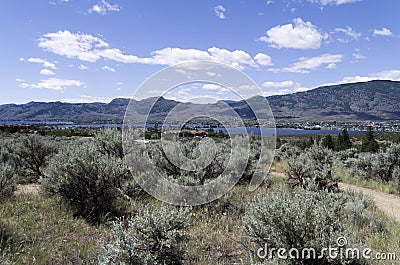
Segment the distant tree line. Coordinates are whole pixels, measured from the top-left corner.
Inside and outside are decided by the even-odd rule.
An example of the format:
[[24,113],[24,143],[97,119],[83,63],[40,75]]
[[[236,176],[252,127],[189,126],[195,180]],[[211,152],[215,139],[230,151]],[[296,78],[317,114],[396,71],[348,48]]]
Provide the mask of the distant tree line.
[[[348,129],[344,129],[335,137],[330,134],[326,135],[321,139],[321,135],[310,136],[306,139],[298,142],[295,145],[303,150],[307,149],[311,147],[315,144],[321,143],[322,146],[328,149],[335,151],[342,151],[350,149],[355,147],[351,140],[350,136],[347,130]],[[363,152],[371,152],[375,153],[379,151],[380,146],[372,129],[372,127],[368,127],[367,131],[364,132],[361,139],[361,146],[359,146],[358,151]],[[287,142],[287,141],[278,137],[277,140],[277,148],[278,148]],[[394,142],[400,142],[400,138]]]

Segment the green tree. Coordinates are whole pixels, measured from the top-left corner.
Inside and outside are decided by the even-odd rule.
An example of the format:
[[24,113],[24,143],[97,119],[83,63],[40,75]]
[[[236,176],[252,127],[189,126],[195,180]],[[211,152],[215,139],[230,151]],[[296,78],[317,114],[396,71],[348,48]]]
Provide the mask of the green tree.
[[352,143],[350,139],[350,137],[348,133],[347,129],[343,129],[341,133],[340,132],[335,143],[335,148],[333,148],[337,151],[341,151],[346,150],[352,147]]
[[374,133],[371,126],[369,126],[367,130],[363,135],[362,139],[361,152],[378,152],[379,150],[379,143],[376,141]]
[[337,151],[344,150],[342,149],[343,143],[343,138],[341,133],[339,133],[334,145],[334,149]]
[[307,147],[308,148],[314,145],[315,142],[313,137],[311,135],[308,140]]
[[345,150],[348,149],[352,147],[352,143],[350,139],[350,137],[348,133],[347,129],[344,129],[342,132],[342,143],[343,143],[342,145],[343,149],[341,150]]
[[302,140],[299,144],[299,147],[303,150],[307,149],[313,146],[315,142],[313,137],[312,136],[311,134],[307,139]]
[[329,134],[325,136],[322,141],[322,145],[327,148],[333,150],[334,148],[334,142],[332,136]]

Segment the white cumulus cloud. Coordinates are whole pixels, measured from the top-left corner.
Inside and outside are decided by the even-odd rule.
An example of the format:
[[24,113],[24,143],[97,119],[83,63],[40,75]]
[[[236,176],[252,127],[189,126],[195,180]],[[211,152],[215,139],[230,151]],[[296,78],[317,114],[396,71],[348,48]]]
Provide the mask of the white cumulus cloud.
[[208,83],[203,85],[202,88],[207,91],[219,94],[222,94],[226,92],[227,92],[231,91],[225,87],[224,87],[220,85]]
[[355,60],[355,62],[359,62],[358,61],[366,58],[367,57],[361,54],[359,49],[356,49],[354,53],[352,54]]
[[254,59],[259,65],[264,66],[268,66],[273,65],[271,57],[269,55],[261,53],[258,53],[254,58]]
[[331,69],[335,69],[336,67],[336,63],[330,63],[324,68]]
[[[352,39],[357,40],[363,35],[359,32],[354,31],[351,27],[347,26],[346,28],[336,28],[335,31],[337,33],[342,33],[351,38]],[[338,40],[343,43],[347,43],[350,41],[347,39],[339,38]]]
[[295,82],[291,81],[285,81],[277,82],[267,81],[262,84],[263,87],[272,88],[278,88],[291,87],[295,85]]
[[90,62],[94,62],[100,59],[100,55],[97,53],[98,49],[108,47],[108,44],[101,39],[97,37],[87,34],[74,34],[66,30],[53,33],[48,33],[42,36],[39,40],[39,47],[45,50],[68,58],[77,59],[84,61]]
[[113,48],[99,37],[93,36],[89,34],[76,33],[72,33],[67,30],[44,34],[39,40],[39,46],[46,51],[50,52],[73,59],[77,59],[88,62],[96,62],[101,59],[111,60],[123,63],[135,63],[157,65],[172,65],[186,61],[201,60],[209,60],[227,64],[242,70],[247,66],[257,68],[261,66],[271,65],[271,59],[268,55],[260,53],[253,57],[243,50],[236,50],[232,51],[216,47],[212,47],[206,50],[190,49],[174,48],[168,47],[160,50],[156,50],[152,52],[150,57],[139,57],[135,55],[125,54],[119,49]]
[[42,69],[40,72],[40,74],[45,75],[54,75],[56,74],[52,71],[48,69]]
[[288,94],[293,93],[293,91],[289,89],[280,89],[276,91],[266,91],[262,93],[263,95],[263,96],[267,97],[272,96]]
[[370,75],[362,76],[356,76],[346,77],[339,83],[348,83],[361,82],[365,82],[375,80],[385,80],[400,81],[400,70],[385,70],[387,71],[383,71],[369,74]]
[[224,19],[226,18],[225,14],[226,8],[221,5],[217,5],[219,6],[214,7],[214,12],[216,16],[220,19]]
[[57,78],[49,78],[47,79],[41,80],[41,81],[37,83],[29,84],[25,82],[19,84],[20,87],[25,88],[35,88],[53,90],[64,92],[62,91],[67,87],[75,86],[76,87],[84,86],[86,84],[78,80],[61,79]]
[[376,36],[392,36],[393,34],[390,29],[386,28],[381,28],[383,29],[374,29],[373,35]]
[[93,5],[89,10],[89,13],[93,13],[93,12],[97,13],[101,15],[106,15],[108,11],[112,11],[117,12],[115,11],[120,11],[120,6],[119,8],[118,4],[113,5],[108,2],[104,0],[103,0],[97,4]]
[[116,70],[113,68],[108,66],[104,66],[100,69],[105,70],[107,70],[111,72],[115,72]]
[[56,69],[56,65],[55,64],[44,59],[38,58],[29,58],[25,60],[24,58],[20,58],[20,61],[26,61],[32,63],[38,63],[43,64],[41,65],[45,68]]
[[291,24],[280,25],[273,27],[266,32],[266,35],[258,39],[261,41],[267,42],[271,47],[278,48],[289,48],[306,50],[309,49],[316,49],[320,48],[322,41],[328,37],[327,34],[322,34],[317,28],[317,27],[310,22],[305,22],[300,18],[295,18]]
[[322,6],[331,5],[339,5],[351,3],[363,1],[361,0],[306,0],[309,2],[318,4]]
[[342,61],[343,55],[341,54],[323,54],[318,56],[309,58],[305,57],[302,57],[296,62],[287,67],[280,69],[269,69],[269,71],[274,72],[281,72],[304,73],[308,73],[313,70],[315,70],[322,66],[324,66],[332,69],[332,68],[336,67],[335,63],[338,63]]
[[[76,103],[90,103],[97,102],[108,103],[112,101],[114,99],[114,97],[103,97],[87,95],[82,95],[76,98],[68,98],[60,99],[61,102]],[[116,98],[126,98],[123,96],[117,96]]]

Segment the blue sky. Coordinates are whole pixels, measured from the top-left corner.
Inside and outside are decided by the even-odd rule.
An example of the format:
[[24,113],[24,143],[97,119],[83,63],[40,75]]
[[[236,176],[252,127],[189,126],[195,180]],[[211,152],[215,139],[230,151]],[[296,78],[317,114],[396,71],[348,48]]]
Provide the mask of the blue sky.
[[[0,89],[2,95],[0,103],[25,103],[30,101],[107,102],[116,97],[130,97],[145,79],[157,71],[174,64],[194,59],[211,60],[228,64],[242,71],[255,81],[265,95],[284,94],[311,89],[322,85],[364,81],[376,79],[400,80],[400,24],[398,20],[400,1],[354,0],[304,0],[261,1],[252,0],[188,1],[68,0],[24,1],[17,0],[4,2],[0,11],[1,59],[0,65],[2,73]],[[222,99],[228,97],[217,88],[203,87],[211,95]],[[174,98],[186,101],[185,95],[176,93]]]

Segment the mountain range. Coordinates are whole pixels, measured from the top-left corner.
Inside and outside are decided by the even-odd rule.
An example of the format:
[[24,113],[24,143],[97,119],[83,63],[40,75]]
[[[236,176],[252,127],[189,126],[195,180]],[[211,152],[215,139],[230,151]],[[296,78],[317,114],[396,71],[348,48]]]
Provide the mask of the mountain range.
[[[266,97],[276,119],[281,120],[306,121],[357,121],[364,120],[376,121],[391,120],[400,120],[400,82],[394,81],[378,80],[374,81],[325,86],[302,92]],[[123,98],[117,98],[108,103],[73,103],[51,102],[31,102],[24,104],[8,104],[0,105],[0,120],[33,121],[62,121],[85,122],[122,122],[126,109],[129,103],[129,99]],[[227,104],[237,112],[240,117],[250,119],[255,116],[245,101],[229,101],[207,104],[207,108],[218,111],[218,113],[227,113]],[[163,98],[159,98],[152,109],[150,114],[153,121],[165,117],[180,102]],[[142,110],[149,109],[150,105],[154,103],[154,97],[133,102],[131,106],[139,113],[145,115]],[[186,109],[197,110],[204,108],[204,104],[184,103],[183,105]]]

